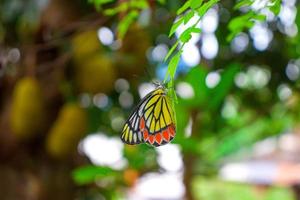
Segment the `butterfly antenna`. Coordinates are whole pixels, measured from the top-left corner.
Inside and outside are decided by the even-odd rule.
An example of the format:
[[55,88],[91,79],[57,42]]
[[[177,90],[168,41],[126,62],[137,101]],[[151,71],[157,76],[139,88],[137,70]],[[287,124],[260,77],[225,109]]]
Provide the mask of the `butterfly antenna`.
[[154,86],[155,84],[155,87],[158,87],[162,85],[162,83],[156,79],[152,77],[154,77],[152,74],[151,76],[152,72],[151,74],[148,68],[145,68],[145,71],[151,81]]

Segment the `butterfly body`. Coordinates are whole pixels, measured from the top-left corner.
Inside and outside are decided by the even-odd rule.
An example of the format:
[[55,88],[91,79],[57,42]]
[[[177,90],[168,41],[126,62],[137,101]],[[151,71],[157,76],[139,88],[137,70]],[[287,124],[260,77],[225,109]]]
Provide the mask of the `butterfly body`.
[[131,114],[129,118],[126,122],[122,131],[121,138],[123,142],[129,144],[133,145],[134,144],[147,143],[153,146],[159,146],[170,142],[175,136],[176,129],[175,126],[174,113],[171,104],[171,99],[167,96],[166,89],[162,86],[158,86],[157,88],[144,97],[138,105]]

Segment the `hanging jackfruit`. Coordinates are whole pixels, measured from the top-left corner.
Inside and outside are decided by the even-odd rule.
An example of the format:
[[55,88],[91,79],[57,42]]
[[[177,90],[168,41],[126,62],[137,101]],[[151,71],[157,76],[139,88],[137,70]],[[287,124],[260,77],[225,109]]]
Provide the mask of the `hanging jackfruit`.
[[93,55],[93,54],[101,52],[102,47],[97,35],[97,31],[95,30],[91,30],[87,31],[78,33],[73,37],[71,41],[73,56],[74,60],[76,63],[80,63],[84,62],[87,57]]
[[14,89],[12,100],[10,120],[11,129],[13,134],[19,139],[26,139],[30,138],[39,133],[42,132],[44,126],[45,120],[44,115],[45,117],[45,107],[44,102],[39,84],[37,80],[31,77],[27,77],[18,81]]
[[52,156],[56,158],[64,158],[70,155],[76,151],[78,142],[83,137],[87,130],[87,117],[84,109],[80,108],[77,104],[71,103],[63,106],[59,114],[50,131],[46,140],[46,148],[48,153]]
[[75,70],[76,75],[75,76],[76,80],[76,84],[78,88],[79,92],[85,92],[94,94],[97,93],[101,92],[106,93],[112,91],[114,86],[114,83],[116,79],[116,74],[113,63],[112,62],[109,58],[101,54],[94,54],[93,56],[89,56],[84,62],[80,63],[76,63]]
[[116,58],[118,69],[124,78],[131,79],[131,80],[136,78],[136,76],[140,75],[145,73],[148,63],[146,55],[147,51],[151,46],[151,41],[148,33],[142,28],[137,24],[133,24],[128,31],[122,41],[122,45],[118,52],[119,55]]

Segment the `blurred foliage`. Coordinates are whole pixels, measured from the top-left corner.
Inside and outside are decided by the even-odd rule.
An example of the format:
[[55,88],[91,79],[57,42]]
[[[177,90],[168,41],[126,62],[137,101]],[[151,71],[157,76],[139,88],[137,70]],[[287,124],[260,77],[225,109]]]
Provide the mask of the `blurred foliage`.
[[108,167],[102,167],[91,166],[87,166],[80,168],[76,169],[73,173],[73,177],[77,184],[84,184],[92,182],[94,182],[96,177],[96,179],[100,179],[104,177],[114,176],[117,175],[115,171]]
[[293,196],[292,191],[286,188],[261,186],[256,186],[245,184],[233,183],[223,182],[218,180],[212,179],[207,179],[201,177],[195,178],[195,192],[197,199],[210,200],[216,200],[220,199],[229,200],[238,200],[242,199],[247,200],[254,200],[258,199],[265,200],[278,200],[283,199],[290,200],[294,199]]
[[141,10],[147,9],[149,8],[149,4],[147,0],[139,0],[123,1],[105,0],[90,0],[91,3],[92,1],[98,10],[102,7],[100,6],[114,2],[117,4],[114,7],[105,9],[103,13],[108,16],[121,15],[123,16],[121,20],[119,22],[117,26],[117,32],[118,38],[123,38],[127,31],[128,31],[129,27],[138,17]]

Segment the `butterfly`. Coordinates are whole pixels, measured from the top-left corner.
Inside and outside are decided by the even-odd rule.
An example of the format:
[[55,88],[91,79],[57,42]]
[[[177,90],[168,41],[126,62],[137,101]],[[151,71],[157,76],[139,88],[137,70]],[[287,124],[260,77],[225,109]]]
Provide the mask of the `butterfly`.
[[151,92],[144,97],[133,111],[126,122],[124,126],[122,131],[121,138],[124,143],[133,145],[135,144],[146,143],[156,147],[162,145],[169,143],[175,136],[176,130],[175,124],[174,113],[172,107],[171,100],[169,96],[167,96],[167,91],[165,87],[159,84],[156,89]]

